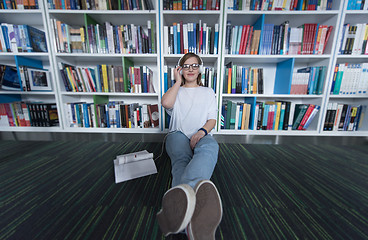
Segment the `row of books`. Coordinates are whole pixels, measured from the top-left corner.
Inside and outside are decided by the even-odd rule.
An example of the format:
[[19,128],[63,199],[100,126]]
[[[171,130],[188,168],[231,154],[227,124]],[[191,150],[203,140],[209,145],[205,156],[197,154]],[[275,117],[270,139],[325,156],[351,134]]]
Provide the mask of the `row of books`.
[[252,109],[252,104],[248,103],[236,102],[227,99],[222,106],[222,119],[221,128],[226,129],[245,130],[249,129],[264,130],[307,130],[320,108],[320,106],[312,104],[297,104],[286,101],[276,101],[256,102],[254,112],[254,118],[251,113]]
[[251,112],[252,108],[252,105],[248,103],[235,102],[233,101],[227,100],[223,103],[222,108],[222,113],[221,128],[224,129],[244,130],[248,130],[251,129],[250,124],[252,124],[250,121]]
[[74,27],[53,18],[51,21],[52,30],[55,37],[55,48],[57,52],[65,53],[101,53],[105,54],[124,53],[156,53],[155,40],[155,29],[153,21],[147,20],[147,26],[139,26],[132,24],[116,25],[106,22],[103,24],[88,24],[87,29],[84,27]]
[[38,0],[0,0],[0,9],[16,9],[20,10],[29,9],[39,9]]
[[226,29],[225,52],[229,54],[274,55],[318,54],[319,55],[323,54],[333,27],[331,26],[315,24],[304,24],[299,27],[290,27],[289,21],[287,21],[280,25],[268,24],[264,24],[263,30],[258,29],[251,25],[238,25],[232,26],[230,21],[228,21]]
[[137,103],[125,104],[121,102],[110,101],[106,103],[88,103],[84,102],[68,103],[65,104],[65,109],[69,122],[68,126],[71,127],[94,128],[154,128],[159,126],[159,121],[158,104],[141,104]]
[[166,10],[220,10],[220,0],[163,0],[163,9]]
[[[217,78],[217,72],[214,68],[206,67],[204,68],[204,72],[205,73],[201,74],[201,82],[203,86],[211,88],[216,92]],[[164,92],[168,92],[166,91],[171,88],[175,83],[174,71],[175,67],[169,67],[165,65],[164,68]]]
[[313,120],[320,109],[320,105],[308,104],[296,104],[286,101],[268,101],[266,102],[257,102],[256,105],[255,117],[256,129],[259,130],[307,130]]
[[113,92],[148,93],[154,93],[155,91],[153,84],[153,71],[147,66],[129,66],[124,69],[123,66],[102,64],[92,67],[73,66],[65,63],[59,63],[59,68],[66,91],[79,92]]
[[330,93],[334,95],[364,95],[368,93],[368,63],[360,63],[356,64],[346,63],[341,63],[335,65],[333,80]]
[[365,105],[358,105],[344,104],[335,102],[335,103],[329,102],[327,108],[326,115],[324,124],[323,129],[325,131],[358,131],[362,126],[367,106]]
[[325,66],[318,66],[314,67],[309,67],[297,69],[293,74],[290,92],[290,94],[313,95],[321,95],[323,91],[324,83],[326,77],[326,73],[327,67]]
[[347,10],[368,10],[368,1],[366,0],[348,0]]
[[0,65],[0,89],[8,91],[51,91],[52,89],[49,71],[44,69],[40,69],[23,66],[18,66],[18,68],[14,66],[4,65]]
[[47,52],[46,36],[44,31],[38,29],[34,27],[27,25],[18,25],[5,23],[1,23],[0,30],[0,52],[15,52],[13,53],[22,52]]
[[239,66],[231,62],[226,65],[224,80],[223,83],[223,93],[232,94],[237,94],[235,93],[244,94],[264,94],[264,81],[263,68],[255,68],[249,67]]
[[49,10],[50,9],[55,9],[76,10],[154,10],[154,6],[152,4],[152,0],[47,0]]
[[228,1],[227,9],[238,10],[242,10],[275,11],[293,11],[314,10],[323,11],[332,9],[332,4],[333,0],[265,0],[261,1],[257,0],[235,0],[233,1]]
[[342,34],[340,41],[339,54],[347,55],[355,55],[368,54],[368,43],[367,45],[368,37],[368,25],[367,23],[363,23],[353,24],[346,23],[343,27]]
[[165,54],[184,54],[188,52],[192,52],[198,54],[218,54],[219,32],[219,26],[217,22],[214,26],[210,26],[206,23],[202,23],[200,19],[199,23],[183,23],[182,21],[175,23],[171,26],[164,26],[164,42],[165,50]]
[[27,127],[31,126],[34,127],[44,127],[59,126],[59,120],[57,108],[56,103],[15,102],[10,103],[0,103],[0,126],[4,127]]

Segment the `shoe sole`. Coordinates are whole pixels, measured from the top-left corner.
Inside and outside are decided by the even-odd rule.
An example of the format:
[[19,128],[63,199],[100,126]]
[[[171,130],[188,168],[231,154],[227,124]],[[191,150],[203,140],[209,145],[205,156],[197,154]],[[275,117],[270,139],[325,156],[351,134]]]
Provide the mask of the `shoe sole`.
[[168,190],[164,195],[162,201],[162,208],[157,214],[157,219],[161,230],[165,236],[178,233],[182,231],[186,228],[189,223],[194,212],[196,200],[194,191],[189,185],[185,184],[181,184]]
[[223,212],[222,208],[222,204],[220,196],[216,187],[211,181],[207,180],[203,180],[198,183],[195,188],[196,198],[196,207],[192,217],[191,221],[188,226],[188,234],[190,240],[206,240],[215,239],[216,230],[221,221]]

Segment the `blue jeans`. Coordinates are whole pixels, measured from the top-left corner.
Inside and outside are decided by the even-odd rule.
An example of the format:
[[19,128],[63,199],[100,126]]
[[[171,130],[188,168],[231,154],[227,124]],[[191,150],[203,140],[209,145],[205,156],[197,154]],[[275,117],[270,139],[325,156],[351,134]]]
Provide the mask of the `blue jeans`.
[[216,140],[210,135],[204,136],[197,144],[193,151],[190,146],[190,139],[180,131],[176,131],[168,134],[166,138],[166,150],[171,160],[172,170],[172,187],[182,184],[187,184],[194,188],[198,181],[206,179],[209,180],[211,177],[217,162],[218,156],[219,146]]

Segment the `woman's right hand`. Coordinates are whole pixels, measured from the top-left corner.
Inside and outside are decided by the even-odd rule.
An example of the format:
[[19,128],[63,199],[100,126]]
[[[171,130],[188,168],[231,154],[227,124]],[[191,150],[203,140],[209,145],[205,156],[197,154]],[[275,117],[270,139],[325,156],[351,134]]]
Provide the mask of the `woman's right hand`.
[[179,83],[180,86],[182,82],[182,74],[181,76],[180,72],[182,69],[182,67],[181,66],[177,66],[175,69],[174,74],[175,79],[177,83]]

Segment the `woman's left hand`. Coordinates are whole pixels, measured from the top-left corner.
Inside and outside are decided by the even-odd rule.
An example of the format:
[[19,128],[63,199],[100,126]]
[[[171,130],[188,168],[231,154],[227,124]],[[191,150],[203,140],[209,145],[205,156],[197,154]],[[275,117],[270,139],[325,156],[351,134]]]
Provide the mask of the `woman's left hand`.
[[190,141],[190,145],[192,149],[194,149],[196,145],[199,141],[201,138],[205,136],[205,133],[203,131],[199,131],[191,137]]

